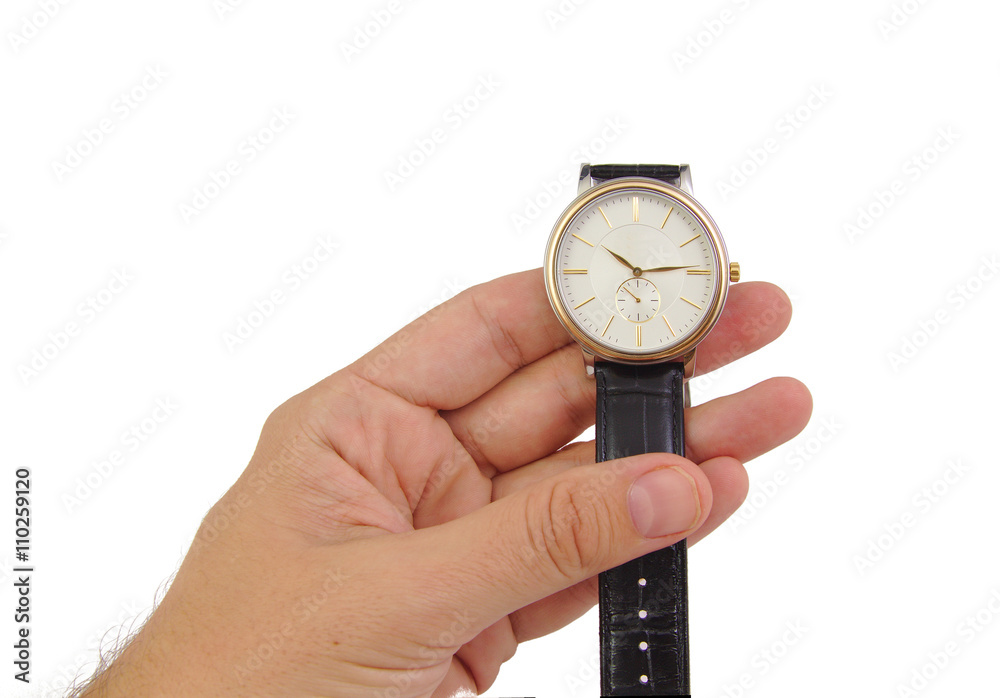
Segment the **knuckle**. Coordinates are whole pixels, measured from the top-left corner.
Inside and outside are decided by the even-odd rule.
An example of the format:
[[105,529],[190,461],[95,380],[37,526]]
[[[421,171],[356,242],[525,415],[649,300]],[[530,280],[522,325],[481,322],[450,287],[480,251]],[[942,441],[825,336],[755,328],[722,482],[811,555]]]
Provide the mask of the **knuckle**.
[[540,495],[545,499],[536,507],[529,507],[529,511],[536,512],[535,520],[528,520],[529,534],[536,550],[550,570],[555,570],[561,579],[576,581],[590,576],[607,554],[609,539],[608,524],[610,520],[599,497],[583,493],[570,482],[561,481],[555,483]]
[[271,411],[264,423],[263,432],[273,437],[284,438],[302,434],[311,436],[322,432],[322,424],[327,423],[335,397],[330,392],[313,387],[291,396]]
[[298,424],[301,411],[301,399],[298,394],[289,398],[272,410],[265,420],[262,430],[271,435],[278,435],[288,431],[291,426]]

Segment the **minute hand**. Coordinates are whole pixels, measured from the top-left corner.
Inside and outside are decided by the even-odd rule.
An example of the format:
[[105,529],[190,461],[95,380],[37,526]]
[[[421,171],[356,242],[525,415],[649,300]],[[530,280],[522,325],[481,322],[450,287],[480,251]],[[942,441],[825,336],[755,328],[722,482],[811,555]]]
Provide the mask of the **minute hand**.
[[693,268],[699,265],[687,265],[685,266],[670,266],[653,268],[644,270],[646,272],[657,272],[670,271],[682,269]]

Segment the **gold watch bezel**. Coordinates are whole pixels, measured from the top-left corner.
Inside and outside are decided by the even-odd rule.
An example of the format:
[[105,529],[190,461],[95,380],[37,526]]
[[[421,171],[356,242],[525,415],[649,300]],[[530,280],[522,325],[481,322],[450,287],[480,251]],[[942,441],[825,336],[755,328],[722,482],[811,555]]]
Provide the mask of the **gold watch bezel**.
[[[715,326],[722,312],[728,295],[730,267],[726,247],[718,227],[705,208],[687,192],[661,181],[643,177],[627,177],[610,180],[593,187],[577,197],[560,215],[549,237],[545,251],[544,279],[548,298],[560,322],[573,338],[587,351],[602,359],[624,363],[658,363],[679,359],[693,351]],[[614,191],[645,189],[673,199],[699,221],[710,239],[717,271],[714,303],[697,327],[680,342],[660,352],[643,354],[614,350],[594,340],[586,330],[580,326],[564,306],[557,289],[556,251],[571,222],[585,208],[596,199]]]

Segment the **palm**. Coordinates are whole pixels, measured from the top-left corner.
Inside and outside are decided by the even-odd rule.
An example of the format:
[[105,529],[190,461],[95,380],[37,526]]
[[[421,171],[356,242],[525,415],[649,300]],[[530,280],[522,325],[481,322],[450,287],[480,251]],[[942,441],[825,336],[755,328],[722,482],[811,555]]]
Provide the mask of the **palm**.
[[[556,323],[543,292],[539,270],[508,277],[475,289],[389,340],[351,366],[315,386],[306,431],[323,452],[303,474],[297,509],[287,523],[308,536],[331,542],[386,537],[453,521],[564,469],[595,460],[593,442],[569,444],[594,422],[594,381],[585,375],[580,352]],[[736,395],[690,409],[686,414],[688,458],[700,463],[712,483],[714,501],[708,521],[688,539],[693,544],[723,522],[743,501],[747,486],[742,464],[797,434],[810,413],[808,393],[792,379],[772,379]],[[441,646],[434,638],[421,639],[419,627],[403,629],[401,651],[414,653],[407,680],[412,695],[453,695],[457,688],[485,691],[519,643],[555,631],[584,613],[597,602],[596,576],[498,619],[475,637],[414,672],[421,644]],[[710,370],[761,347],[782,333],[791,312],[783,293],[768,284],[745,284],[733,288],[725,315],[699,351],[699,370]],[[345,503],[345,486],[352,496]]]

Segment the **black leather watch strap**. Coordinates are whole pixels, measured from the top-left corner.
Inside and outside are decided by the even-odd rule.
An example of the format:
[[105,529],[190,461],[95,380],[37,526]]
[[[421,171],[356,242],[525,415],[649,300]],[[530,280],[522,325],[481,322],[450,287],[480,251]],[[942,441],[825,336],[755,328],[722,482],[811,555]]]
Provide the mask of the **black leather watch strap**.
[[[601,690],[603,696],[690,696],[688,633],[687,571],[686,540],[641,557],[599,575],[599,613],[601,648]],[[683,364],[677,362],[640,365],[628,365],[597,360],[594,367],[597,386],[596,455],[599,462],[647,452],[668,452],[684,455],[683,414]]]
[[590,173],[593,178],[599,180],[606,180],[630,176],[643,176],[658,179],[674,185],[680,176],[681,168],[676,165],[646,164],[606,164],[591,166]]

